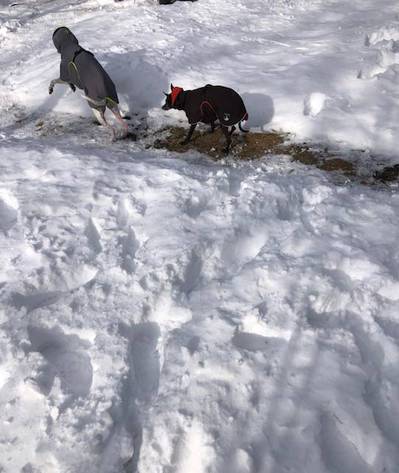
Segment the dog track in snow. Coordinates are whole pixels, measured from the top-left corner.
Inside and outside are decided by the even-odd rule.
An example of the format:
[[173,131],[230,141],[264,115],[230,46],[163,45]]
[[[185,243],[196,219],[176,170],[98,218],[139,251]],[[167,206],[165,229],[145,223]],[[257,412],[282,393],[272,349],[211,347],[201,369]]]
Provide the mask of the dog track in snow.
[[18,309],[25,308],[28,313],[39,308],[43,308],[51,305],[55,303],[62,297],[64,293],[60,291],[48,291],[46,292],[38,292],[31,294],[26,295],[16,292],[11,294],[11,305]]
[[[359,349],[360,354],[364,364],[364,368],[368,376],[365,388],[364,396],[364,400],[369,406],[373,413],[374,419],[377,425],[385,437],[388,438],[398,449],[399,443],[399,409],[397,408],[399,399],[399,384],[397,381],[398,370],[394,360],[385,360],[385,353],[390,343],[386,336],[377,332],[373,334],[368,331],[366,327],[357,316],[351,315],[349,321],[349,327],[354,336],[355,341]],[[385,374],[385,383],[381,384],[381,376]]]
[[120,255],[121,259],[121,268],[129,274],[133,274],[135,270],[136,266],[135,257],[137,252],[140,247],[140,244],[136,237],[133,227],[130,227],[126,234],[126,235],[119,237],[119,245],[121,249]]
[[373,473],[372,469],[364,460],[360,455],[356,447],[339,429],[339,420],[332,414],[325,412],[320,415],[320,444],[322,456],[326,464],[330,468],[334,471],[341,473]]
[[6,234],[17,223],[18,219],[18,203],[16,199],[10,194],[6,192],[0,192],[0,230]]
[[192,250],[190,257],[184,271],[184,276],[182,285],[181,290],[188,296],[194,290],[199,283],[202,270],[203,266],[203,261],[201,257],[196,250]]
[[284,338],[272,337],[266,337],[259,334],[254,333],[242,332],[237,331],[232,338],[232,342],[235,347],[241,350],[244,350],[256,352],[256,351],[271,352],[278,351],[285,347],[287,342]]
[[101,242],[101,236],[98,225],[96,223],[92,218],[90,218],[85,229],[84,235],[87,237],[88,247],[92,250],[94,258],[102,252],[103,248]]
[[395,342],[399,342],[399,321],[396,320],[391,318],[385,318],[377,316],[374,317],[375,320],[384,332],[385,336],[390,337],[391,337],[397,341]]
[[117,244],[119,248],[120,260],[120,267],[130,275],[134,273],[136,266],[136,252],[141,248],[141,243],[138,239],[132,223],[141,218],[145,213],[145,205],[135,201],[131,196],[119,199],[116,212],[116,223],[121,233],[118,237]]
[[173,470],[177,473],[184,473],[190,471],[190,473],[207,473],[209,465],[213,462],[216,456],[216,452],[213,446],[214,441],[211,435],[205,431],[201,421],[194,419],[187,418],[183,420],[182,432],[175,441],[174,450],[172,456]]
[[49,394],[52,388],[55,377],[59,378],[61,384],[61,388],[64,394],[69,397],[71,401],[81,397],[85,398],[89,395],[93,378],[93,369],[90,358],[86,351],[87,347],[87,342],[85,342],[75,335],[65,335],[60,328],[48,328],[40,326],[29,325],[27,329],[30,346],[27,350],[29,352],[39,352],[45,361],[45,364],[41,367],[40,372],[34,380],[40,391],[45,394]]
[[[396,381],[398,372],[395,361],[398,357],[396,345],[390,341],[391,334],[383,333],[384,329],[380,332],[370,333],[367,324],[357,314],[347,313],[345,318],[339,322],[334,312],[323,314],[323,323],[319,323],[320,319],[317,314],[315,322],[312,317],[307,319],[313,326],[327,332],[334,331],[339,327],[344,329],[353,336],[353,340],[359,351],[360,357],[359,368],[363,370],[366,378],[363,390],[363,400],[370,410],[371,416],[375,423],[375,431],[368,433],[374,436],[379,432],[380,437],[389,440],[394,451],[399,445],[399,428],[397,403],[399,399],[399,385]],[[320,447],[325,463],[335,471],[342,473],[372,473],[385,464],[383,450],[376,458],[373,465],[362,456],[365,452],[363,444],[363,452],[358,448],[356,438],[353,434],[349,437],[345,433],[346,423],[339,420],[333,410],[320,413]],[[385,360],[386,352],[395,353],[396,358]],[[381,381],[383,376],[385,380],[382,385]],[[385,444],[385,449],[392,448]],[[399,462],[399,455],[395,456]]]
[[160,365],[158,347],[158,341],[161,335],[160,329],[157,323],[150,322],[145,322],[122,329],[123,336],[127,337],[129,341],[129,359],[130,373],[135,380],[131,379],[131,390],[137,400],[145,405],[151,403],[158,391],[160,372]]
[[159,326],[155,323],[146,322],[130,326],[124,323],[120,324],[119,332],[128,342],[127,362],[129,369],[121,387],[120,402],[112,407],[110,413],[113,419],[114,425],[112,433],[107,442],[104,453],[105,462],[109,454],[109,449],[120,449],[120,442],[124,435],[129,436],[133,452],[129,459],[124,463],[123,469],[127,472],[135,472],[138,464],[143,437],[143,424],[146,420],[146,411],[155,399],[158,391],[160,372],[160,358],[158,350],[158,342],[161,335]]

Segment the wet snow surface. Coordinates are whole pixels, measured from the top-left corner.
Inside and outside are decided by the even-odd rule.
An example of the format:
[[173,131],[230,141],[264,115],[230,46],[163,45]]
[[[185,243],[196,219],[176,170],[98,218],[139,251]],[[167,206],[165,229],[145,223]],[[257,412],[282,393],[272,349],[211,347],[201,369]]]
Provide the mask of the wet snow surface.
[[[169,81],[187,88],[218,82],[240,90],[248,106],[253,130],[281,129],[299,138],[337,144],[344,150],[362,149],[395,163],[398,137],[399,20],[397,2],[386,0],[291,0],[202,0],[161,7],[150,1],[53,1],[0,2],[0,471],[7,473],[225,473],[397,473],[399,462],[399,195],[396,189],[337,183],[333,176],[275,155],[243,164],[230,159],[214,162],[192,151],[182,155],[146,148],[145,128],[152,130],[185,119],[177,112],[163,113],[159,108]],[[71,27],[83,45],[96,53],[118,85],[123,110],[132,116],[139,140],[110,144],[107,132],[91,123],[90,112],[82,97],[58,85],[53,96],[46,95],[49,81],[57,76],[58,57],[51,43],[51,31],[62,23]]]

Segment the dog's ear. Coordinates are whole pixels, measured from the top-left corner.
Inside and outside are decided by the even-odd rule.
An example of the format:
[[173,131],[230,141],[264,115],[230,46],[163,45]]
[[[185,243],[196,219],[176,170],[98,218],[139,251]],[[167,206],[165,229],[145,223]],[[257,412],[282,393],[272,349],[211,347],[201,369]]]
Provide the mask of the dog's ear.
[[173,91],[174,87],[172,83],[171,83],[170,87],[171,85],[171,91]]

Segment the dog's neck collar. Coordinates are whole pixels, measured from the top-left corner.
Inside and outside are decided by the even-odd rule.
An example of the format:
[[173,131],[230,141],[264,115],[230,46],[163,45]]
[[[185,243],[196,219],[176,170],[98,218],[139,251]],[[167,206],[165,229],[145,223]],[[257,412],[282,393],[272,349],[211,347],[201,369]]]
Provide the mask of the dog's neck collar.
[[179,87],[174,87],[172,86],[171,98],[172,106],[174,106],[180,94],[183,92],[183,88]]
[[181,90],[181,91],[176,98],[173,107],[174,108],[178,110],[184,110],[186,98],[186,92],[185,90]]

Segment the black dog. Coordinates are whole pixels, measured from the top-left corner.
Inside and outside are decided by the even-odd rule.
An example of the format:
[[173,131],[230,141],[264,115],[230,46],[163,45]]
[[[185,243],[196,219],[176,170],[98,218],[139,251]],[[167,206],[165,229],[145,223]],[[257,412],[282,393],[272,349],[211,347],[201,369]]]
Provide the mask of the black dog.
[[211,133],[215,128],[215,123],[218,119],[227,142],[223,152],[228,153],[231,145],[231,135],[236,129],[235,125],[238,124],[240,131],[248,132],[241,127],[241,122],[248,120],[248,115],[243,101],[239,94],[232,89],[222,86],[213,86],[208,84],[204,87],[198,89],[185,91],[179,87],[174,87],[171,83],[171,94],[166,94],[166,101],[162,108],[164,110],[175,109],[184,110],[189,121],[190,127],[187,137],[181,144],[185,145],[189,142],[192,136],[198,122],[206,123],[211,125]]

